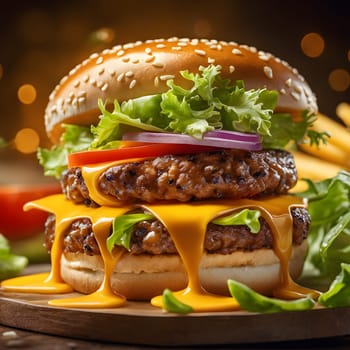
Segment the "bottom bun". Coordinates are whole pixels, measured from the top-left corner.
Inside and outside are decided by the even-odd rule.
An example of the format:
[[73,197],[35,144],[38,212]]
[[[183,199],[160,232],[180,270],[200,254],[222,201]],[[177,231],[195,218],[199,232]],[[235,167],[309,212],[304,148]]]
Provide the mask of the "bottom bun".
[[[202,258],[199,272],[202,285],[208,292],[224,295],[229,295],[227,284],[227,279],[234,279],[249,286],[258,292],[267,295],[271,295],[273,289],[277,287],[280,280],[279,273],[280,267],[279,260],[271,249],[260,249],[252,252],[236,252],[227,255],[215,254],[204,254]],[[179,256],[175,255],[136,255],[124,254],[116,266],[111,279],[112,288],[115,292],[125,296],[128,300],[148,300],[157,295],[161,294],[166,287],[174,291],[185,288],[187,284],[187,276]],[[77,291],[83,293],[91,293],[98,289],[102,282],[104,275],[103,262],[101,256],[90,256],[79,253],[64,253],[61,260],[61,270],[62,278]],[[290,273],[293,279],[298,278],[302,272],[307,246],[306,239],[301,245],[293,246],[293,252],[289,264]]]

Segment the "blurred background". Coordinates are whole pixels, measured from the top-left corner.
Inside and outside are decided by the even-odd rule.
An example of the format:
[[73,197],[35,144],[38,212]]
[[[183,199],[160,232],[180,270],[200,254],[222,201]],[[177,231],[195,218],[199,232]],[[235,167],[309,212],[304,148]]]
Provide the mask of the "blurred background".
[[[43,116],[49,94],[61,78],[73,67],[92,53],[115,45],[132,41],[174,36],[185,37],[213,38],[247,44],[275,54],[297,68],[308,81],[317,95],[320,111],[337,120],[336,109],[339,102],[350,102],[350,1],[326,1],[226,0],[204,1],[166,1],[105,0],[65,1],[30,0],[30,1],[2,2],[0,10],[0,137],[11,144],[11,152],[0,152],[1,158],[35,159],[35,151],[38,145],[49,146],[44,129]],[[0,172],[5,169],[0,163]],[[5,181],[0,174],[0,183]]]

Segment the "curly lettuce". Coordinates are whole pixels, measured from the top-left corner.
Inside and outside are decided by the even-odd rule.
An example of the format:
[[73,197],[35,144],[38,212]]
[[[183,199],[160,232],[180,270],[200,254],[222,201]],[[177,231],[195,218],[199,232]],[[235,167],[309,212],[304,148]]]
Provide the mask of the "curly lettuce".
[[65,130],[60,145],[54,146],[51,150],[39,149],[38,157],[45,170],[45,174],[58,177],[67,165],[67,157],[68,153],[92,149],[104,149],[119,148],[122,136],[125,132],[134,131],[172,132],[189,135],[200,140],[206,132],[216,129],[260,134],[264,148],[282,148],[292,141],[299,143],[307,140],[311,143],[325,142],[326,134],[310,131],[315,116],[306,112],[302,114],[301,121],[297,122],[288,114],[274,114],[278,99],[278,92],[264,88],[258,89],[246,89],[243,81],[239,80],[234,82],[221,77],[221,66],[211,65],[207,67],[200,67],[198,74],[182,70],[181,75],[192,84],[188,89],[175,84],[173,80],[167,80],[168,90],[162,93],[130,99],[121,103],[114,99],[111,111],[110,109],[111,101],[98,101],[98,105],[101,111],[101,116],[98,124],[90,128],[71,125],[65,125]]
[[318,182],[307,180],[308,189],[298,195],[308,199],[308,210],[311,216],[311,227],[308,236],[309,249],[307,255],[302,278],[307,281],[312,281],[321,286],[327,286],[337,275],[341,269],[341,263],[350,263],[350,173],[345,171],[340,171],[335,177]]

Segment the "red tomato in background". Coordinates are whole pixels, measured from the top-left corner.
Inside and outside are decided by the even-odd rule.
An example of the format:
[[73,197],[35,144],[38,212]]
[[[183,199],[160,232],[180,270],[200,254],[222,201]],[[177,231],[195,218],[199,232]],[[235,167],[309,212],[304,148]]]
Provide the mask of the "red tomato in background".
[[31,210],[27,212],[23,212],[23,205],[29,201],[37,199],[53,194],[60,193],[61,189],[59,184],[47,184],[43,185],[0,185],[0,232],[8,239],[13,240],[27,238],[38,233],[43,231],[45,221],[48,215],[47,213],[39,210]]

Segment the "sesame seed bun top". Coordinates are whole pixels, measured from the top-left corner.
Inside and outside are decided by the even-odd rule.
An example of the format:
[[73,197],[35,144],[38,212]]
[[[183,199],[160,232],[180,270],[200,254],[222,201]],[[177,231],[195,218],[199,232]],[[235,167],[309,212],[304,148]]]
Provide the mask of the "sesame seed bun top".
[[53,143],[58,143],[63,130],[60,124],[69,123],[81,125],[97,124],[100,113],[97,106],[97,99],[107,100],[112,103],[115,98],[120,102],[133,98],[163,92],[169,89],[165,82],[169,79],[173,79],[176,84],[188,87],[190,83],[181,76],[180,71],[187,70],[191,72],[198,72],[199,66],[218,65],[222,66],[222,76],[231,80],[243,80],[247,89],[265,87],[279,92],[279,98],[276,111],[297,114],[304,110],[317,111],[317,106],[315,97],[309,86],[295,68],[291,67],[288,63],[275,57],[271,54],[259,51],[255,48],[231,42],[201,39],[186,39],[170,38],[125,44],[116,46],[101,53],[95,53],[74,68],[64,77],[51,93],[45,115],[46,132]]

